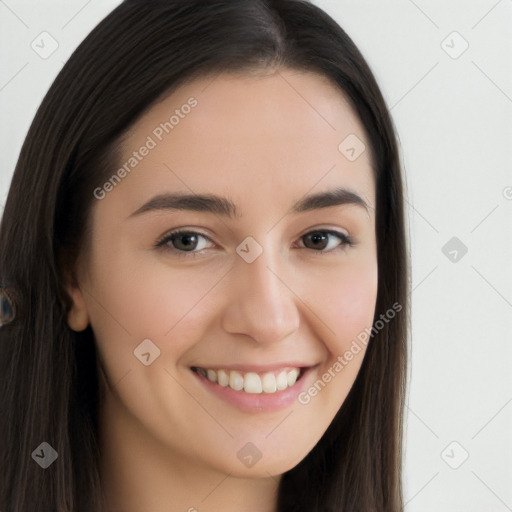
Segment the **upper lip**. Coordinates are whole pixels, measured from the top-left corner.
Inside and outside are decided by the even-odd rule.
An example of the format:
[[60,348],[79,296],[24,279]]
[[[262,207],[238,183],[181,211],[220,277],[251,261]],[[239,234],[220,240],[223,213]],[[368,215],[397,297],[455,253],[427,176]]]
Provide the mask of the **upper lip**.
[[250,372],[260,373],[273,371],[288,368],[293,368],[306,369],[315,366],[307,363],[290,361],[292,362],[285,362],[262,365],[248,364],[224,364],[193,365],[191,368],[196,368],[220,370],[240,371],[245,373]]

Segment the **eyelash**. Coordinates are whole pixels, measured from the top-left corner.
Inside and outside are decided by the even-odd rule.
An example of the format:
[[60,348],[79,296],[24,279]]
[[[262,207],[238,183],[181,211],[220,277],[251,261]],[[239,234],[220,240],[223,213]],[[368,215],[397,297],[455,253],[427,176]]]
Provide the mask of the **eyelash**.
[[[155,248],[174,253],[177,257],[184,258],[194,258],[198,256],[199,251],[183,251],[170,246],[168,244],[181,235],[198,235],[213,243],[210,237],[204,234],[191,230],[183,229],[179,229],[168,233],[156,242]],[[324,234],[332,235],[339,238],[342,243],[334,249],[327,250],[317,250],[306,247],[303,247],[320,255],[329,254],[339,250],[346,251],[348,247],[353,247],[355,244],[352,238],[344,233],[335,230],[325,229],[316,229],[308,232],[300,237],[301,239],[309,235],[321,233]]]

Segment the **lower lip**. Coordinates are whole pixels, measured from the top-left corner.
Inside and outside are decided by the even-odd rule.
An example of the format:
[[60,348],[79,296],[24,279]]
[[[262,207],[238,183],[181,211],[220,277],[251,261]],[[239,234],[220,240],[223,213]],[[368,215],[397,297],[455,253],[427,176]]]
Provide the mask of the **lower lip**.
[[313,367],[303,369],[300,377],[294,385],[284,390],[273,393],[260,393],[256,394],[233,390],[229,387],[225,387],[213,382],[196,372],[191,370],[192,372],[207,389],[220,398],[234,406],[246,412],[257,412],[281,410],[293,404],[297,399],[298,395],[302,392],[306,385],[306,379]]

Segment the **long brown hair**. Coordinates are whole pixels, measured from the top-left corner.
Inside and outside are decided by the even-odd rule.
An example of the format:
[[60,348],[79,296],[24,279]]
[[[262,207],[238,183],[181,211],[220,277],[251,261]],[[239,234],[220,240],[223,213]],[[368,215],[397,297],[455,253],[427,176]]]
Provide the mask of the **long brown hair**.
[[[349,36],[324,11],[304,0],[125,0],[92,31],[70,58],[47,93],[28,132],[13,177],[0,228],[0,285],[10,288],[17,307],[17,320],[0,329],[0,457],[3,475],[0,481],[0,510],[22,512],[98,512],[102,510],[98,441],[99,386],[95,343],[91,327],[81,333],[71,332],[66,321],[70,303],[64,286],[90,232],[90,215],[94,200],[93,191],[116,165],[119,137],[161,96],[192,78],[227,71],[257,71],[272,66],[314,71],[330,79],[350,102],[366,130],[371,149],[376,189],[376,228],[379,276],[375,321],[395,304],[402,306],[399,314],[371,336],[361,369],[346,400],[321,440],[299,464],[282,476],[277,505],[280,512],[398,512],[403,510],[401,477],[402,465],[402,423],[406,375],[408,324],[408,265],[404,219],[404,202],[397,140],[389,113],[371,70]],[[48,442],[59,456],[47,470],[36,464],[31,455],[42,442]]]

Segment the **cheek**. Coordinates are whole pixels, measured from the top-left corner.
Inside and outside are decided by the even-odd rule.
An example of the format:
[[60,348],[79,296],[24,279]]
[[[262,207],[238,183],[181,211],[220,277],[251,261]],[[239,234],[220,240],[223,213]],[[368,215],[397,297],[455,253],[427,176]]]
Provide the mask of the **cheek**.
[[321,280],[322,286],[314,288],[316,295],[311,294],[308,303],[320,319],[322,326],[316,331],[322,334],[322,341],[328,353],[317,373],[303,392],[298,397],[298,403],[302,406],[303,422],[320,438],[343,404],[359,373],[366,351],[366,344],[361,341],[373,324],[377,294],[378,281],[377,264],[374,258],[370,257],[366,260],[364,256],[351,264],[340,267],[328,275],[324,275]]
[[120,257],[113,265],[103,259],[103,265],[97,265],[94,282],[90,284],[90,291],[88,305],[92,324],[98,343],[106,353],[117,357],[127,354],[122,364],[127,364],[133,356],[133,350],[145,339],[151,339],[162,350],[171,351],[177,356],[188,347],[190,336],[175,336],[186,326],[189,335],[194,327],[200,328],[199,322],[205,307],[208,302],[208,296],[224,273],[222,269],[207,269],[198,267],[194,270],[182,271],[167,267],[160,262],[156,261],[149,264],[127,258]]
[[374,317],[377,293],[377,289],[376,276],[374,279],[371,272],[366,274],[349,276],[340,287],[336,302],[337,307],[332,310],[333,319],[337,331],[343,334],[343,338],[356,336],[363,328],[371,326]]
[[347,350],[353,340],[367,328],[371,328],[374,318],[377,295],[378,281],[377,263],[372,259],[366,262],[362,261],[358,263],[323,274],[321,278],[316,278],[316,284],[309,282],[304,289],[309,289],[308,294],[307,304],[323,324],[325,336],[323,340],[328,350],[335,356],[342,354]]

